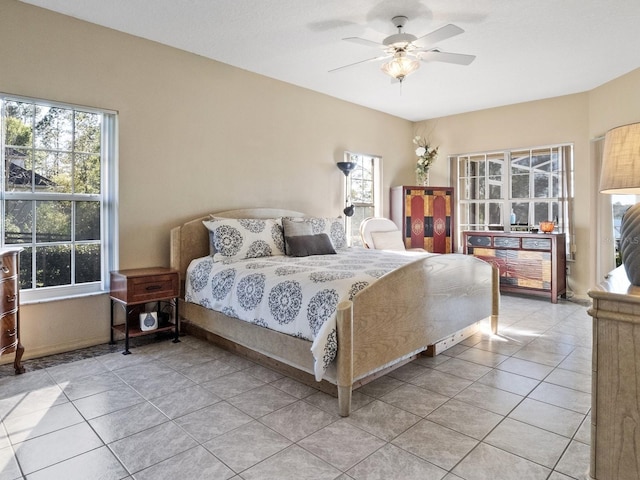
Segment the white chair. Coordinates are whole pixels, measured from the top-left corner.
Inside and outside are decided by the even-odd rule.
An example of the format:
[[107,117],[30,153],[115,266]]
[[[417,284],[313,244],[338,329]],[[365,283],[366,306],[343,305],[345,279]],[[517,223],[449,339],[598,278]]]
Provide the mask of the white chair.
[[381,217],[368,217],[363,220],[359,229],[364,248],[387,250],[404,251],[405,247],[402,234],[395,223],[389,219]]

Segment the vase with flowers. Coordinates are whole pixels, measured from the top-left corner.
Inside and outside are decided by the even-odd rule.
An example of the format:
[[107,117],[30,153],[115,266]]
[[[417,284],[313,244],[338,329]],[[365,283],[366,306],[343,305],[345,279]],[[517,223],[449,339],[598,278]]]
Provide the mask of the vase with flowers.
[[431,166],[437,157],[439,147],[432,147],[427,139],[420,136],[414,136],[413,143],[418,146],[415,151],[418,158],[415,171],[416,175],[417,184],[423,186],[429,186],[429,175]]

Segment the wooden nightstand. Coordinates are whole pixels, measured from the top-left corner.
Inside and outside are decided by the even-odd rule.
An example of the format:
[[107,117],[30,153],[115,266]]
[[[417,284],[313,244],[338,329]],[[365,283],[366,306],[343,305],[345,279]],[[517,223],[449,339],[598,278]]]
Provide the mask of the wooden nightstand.
[[[175,330],[173,342],[179,342],[179,316],[178,307],[179,285],[179,275],[177,271],[169,268],[159,267],[145,268],[111,271],[111,288],[110,292],[111,304],[111,344],[115,343],[114,332],[125,333],[125,349],[123,354],[130,354],[129,347],[129,338],[166,331]],[[132,322],[130,317],[133,312],[139,310],[138,306],[157,301],[158,329],[142,331],[137,317]],[[125,313],[125,324],[114,325],[114,308],[116,304],[121,305]],[[161,308],[162,303],[168,304],[173,307],[174,321],[165,318],[165,313]]]

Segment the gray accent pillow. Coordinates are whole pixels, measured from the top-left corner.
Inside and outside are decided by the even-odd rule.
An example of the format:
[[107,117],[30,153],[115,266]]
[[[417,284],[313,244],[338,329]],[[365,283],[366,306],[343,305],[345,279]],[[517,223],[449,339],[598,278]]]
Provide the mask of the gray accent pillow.
[[[335,250],[341,250],[347,248],[347,241],[342,218],[338,217],[283,217],[282,221],[285,232],[285,236],[317,234],[324,233],[328,235]],[[289,226],[289,234],[285,224]]]
[[285,237],[286,241],[286,254],[293,257],[304,257],[314,255],[336,254],[330,239],[328,235],[324,233],[312,235],[298,235],[289,237]]

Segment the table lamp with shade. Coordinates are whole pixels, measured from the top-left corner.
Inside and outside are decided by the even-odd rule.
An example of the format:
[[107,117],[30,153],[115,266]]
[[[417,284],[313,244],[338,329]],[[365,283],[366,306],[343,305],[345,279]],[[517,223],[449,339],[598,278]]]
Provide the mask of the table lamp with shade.
[[[640,194],[640,123],[635,123],[614,128],[608,131],[605,137],[600,184],[600,193],[623,195],[627,194],[636,195]],[[622,217],[620,236],[620,252],[623,264],[629,280],[633,285],[640,286],[640,202],[629,208]]]

